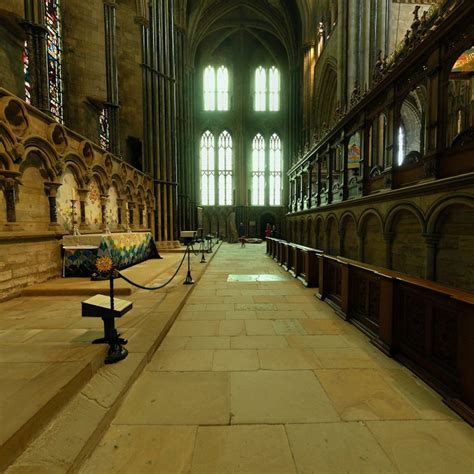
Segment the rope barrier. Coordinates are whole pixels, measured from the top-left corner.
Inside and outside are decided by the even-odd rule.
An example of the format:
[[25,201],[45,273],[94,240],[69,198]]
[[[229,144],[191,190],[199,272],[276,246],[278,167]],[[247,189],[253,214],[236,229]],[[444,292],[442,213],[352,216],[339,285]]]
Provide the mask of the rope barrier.
[[[182,266],[185,260],[187,254],[191,252],[191,248],[194,255],[197,256],[202,252],[204,252],[204,240],[201,240],[201,248],[197,252],[194,250],[193,243],[188,244],[184,253],[183,257],[176,270],[169,280],[162,284],[157,286],[151,287],[142,285],[131,280],[125,276],[118,270],[115,271],[118,276],[131,285],[137,288],[150,291],[154,291],[166,287],[170,283],[171,283],[178,273]],[[211,250],[213,245],[211,239]]]
[[175,278],[182,266],[189,250],[189,245],[187,245],[185,253],[184,251],[183,257],[179,265],[174,273],[169,280],[162,284],[157,286],[151,287],[141,285],[131,280],[123,275],[120,271],[116,271],[119,276],[128,283],[135,287],[140,289],[152,291],[157,290],[163,288],[169,284]]

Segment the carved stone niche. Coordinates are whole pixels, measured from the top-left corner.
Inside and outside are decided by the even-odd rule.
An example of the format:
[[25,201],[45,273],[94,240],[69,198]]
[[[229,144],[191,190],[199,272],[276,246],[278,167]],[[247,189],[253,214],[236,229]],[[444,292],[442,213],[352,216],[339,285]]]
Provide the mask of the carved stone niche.
[[81,142],[80,147],[80,152],[86,163],[88,167],[92,166],[92,164],[94,160],[94,155],[93,148],[92,144],[89,141],[85,140]]
[[19,136],[23,136],[26,132],[29,126],[26,110],[24,104],[20,100],[9,97],[3,97],[0,101],[0,118],[5,120],[14,133]]
[[112,155],[109,153],[107,153],[106,155],[105,153],[104,166],[108,175],[110,176],[112,173],[113,168],[113,164]]
[[123,163],[122,162],[121,169],[121,175],[124,181],[126,179],[127,175],[127,166]]
[[64,128],[59,124],[55,123],[51,123],[48,129],[48,139],[53,145],[56,150],[59,154],[63,154],[66,150],[68,146],[68,141],[66,133]]

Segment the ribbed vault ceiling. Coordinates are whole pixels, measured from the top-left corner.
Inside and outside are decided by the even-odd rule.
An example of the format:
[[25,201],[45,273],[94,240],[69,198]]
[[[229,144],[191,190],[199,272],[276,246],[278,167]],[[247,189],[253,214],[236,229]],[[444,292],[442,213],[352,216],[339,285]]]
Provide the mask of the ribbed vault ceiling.
[[240,30],[245,30],[252,35],[274,54],[280,54],[276,51],[275,44],[279,43],[290,65],[295,63],[302,32],[301,18],[308,13],[308,0],[182,0],[179,6],[180,23],[186,28],[189,40],[191,61],[194,61],[198,49],[205,42],[216,46],[226,38]]

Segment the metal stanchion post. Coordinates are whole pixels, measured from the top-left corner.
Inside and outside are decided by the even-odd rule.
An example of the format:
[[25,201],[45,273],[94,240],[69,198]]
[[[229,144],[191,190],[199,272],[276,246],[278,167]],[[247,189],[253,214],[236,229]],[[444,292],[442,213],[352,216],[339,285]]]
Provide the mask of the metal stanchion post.
[[190,245],[189,243],[187,247],[188,257],[188,266],[187,275],[183,284],[188,285],[194,284],[191,273],[190,254]]
[[200,242],[201,250],[201,259],[200,263],[206,263],[205,254],[205,250],[204,239],[201,239],[201,244]]

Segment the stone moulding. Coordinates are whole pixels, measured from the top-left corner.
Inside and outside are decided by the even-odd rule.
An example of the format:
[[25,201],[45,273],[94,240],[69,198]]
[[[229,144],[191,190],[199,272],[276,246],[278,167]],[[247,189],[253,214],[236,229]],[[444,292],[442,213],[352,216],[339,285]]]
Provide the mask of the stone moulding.
[[[152,189],[153,183],[151,176],[144,174],[121,159],[57,122],[51,117],[25,102],[8,91],[0,87],[0,175],[17,173],[21,184],[22,166],[26,160],[30,152],[34,151],[42,157],[45,173],[48,177],[45,181],[61,182],[62,175],[67,167],[73,167],[78,182],[87,186],[92,176],[96,177],[105,195],[112,183],[116,186],[120,198],[132,202],[136,207],[142,206],[150,212],[153,205],[151,194],[142,191]],[[21,194],[21,185],[19,184],[17,192]]]

